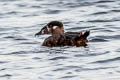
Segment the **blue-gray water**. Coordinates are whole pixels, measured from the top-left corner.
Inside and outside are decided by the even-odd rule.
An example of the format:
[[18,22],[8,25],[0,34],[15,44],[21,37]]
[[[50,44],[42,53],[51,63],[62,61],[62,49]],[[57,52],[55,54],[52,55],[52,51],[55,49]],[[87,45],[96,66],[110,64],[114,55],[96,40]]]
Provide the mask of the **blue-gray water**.
[[[0,80],[120,80],[120,0],[0,0]],[[88,39],[89,41],[87,48],[81,47],[64,47],[50,48],[41,46],[42,42],[48,35],[43,35],[38,37],[34,37],[34,34],[40,30],[45,24],[54,20],[58,20],[63,22],[65,31],[81,31],[90,30],[91,34]]]

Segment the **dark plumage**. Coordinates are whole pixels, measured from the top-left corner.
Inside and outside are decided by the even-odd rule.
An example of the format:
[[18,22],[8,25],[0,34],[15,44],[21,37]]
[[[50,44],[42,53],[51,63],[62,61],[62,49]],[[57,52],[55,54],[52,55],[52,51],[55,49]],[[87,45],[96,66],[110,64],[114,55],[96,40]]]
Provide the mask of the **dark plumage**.
[[83,46],[87,46],[87,41],[88,43],[87,37],[89,36],[90,32],[88,31],[87,30],[84,34],[80,35],[79,35],[74,38],[69,37],[63,34],[55,34],[45,39],[42,45],[45,46],[52,47],[65,46],[74,46],[78,47]]

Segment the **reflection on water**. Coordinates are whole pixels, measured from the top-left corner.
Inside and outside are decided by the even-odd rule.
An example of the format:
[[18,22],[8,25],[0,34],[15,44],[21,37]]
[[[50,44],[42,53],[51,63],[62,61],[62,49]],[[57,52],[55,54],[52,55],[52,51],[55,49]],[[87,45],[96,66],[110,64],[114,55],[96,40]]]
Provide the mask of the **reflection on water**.
[[[120,29],[119,25],[120,21],[120,1],[118,0],[61,0],[7,0],[0,0],[0,57],[0,80],[39,80],[37,79],[44,80],[109,80],[120,80],[120,65],[119,67],[120,60],[120,56],[119,51],[120,53],[119,45],[120,45],[119,41],[120,37]],[[89,37],[89,42],[87,48],[81,47],[67,47],[69,46],[61,47],[56,47],[50,48],[41,46],[44,39],[50,35],[44,35],[37,37],[33,35],[40,30],[44,25],[53,20],[58,20],[63,22],[65,31],[81,31],[90,30],[91,34]]]

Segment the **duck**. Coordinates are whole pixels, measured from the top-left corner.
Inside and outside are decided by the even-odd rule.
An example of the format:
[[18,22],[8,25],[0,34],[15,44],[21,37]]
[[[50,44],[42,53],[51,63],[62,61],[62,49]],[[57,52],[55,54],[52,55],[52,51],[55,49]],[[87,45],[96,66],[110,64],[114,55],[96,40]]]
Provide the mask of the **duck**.
[[87,41],[88,43],[87,37],[89,36],[90,32],[91,31],[87,31],[83,33],[84,32],[64,32],[64,30],[63,23],[59,21],[52,21],[50,22],[46,25],[37,33],[34,35],[37,36],[47,34],[51,34],[51,36],[50,36],[44,40],[43,44],[41,45],[43,46],[52,47],[67,46],[74,46],[78,47],[83,46],[87,46]]

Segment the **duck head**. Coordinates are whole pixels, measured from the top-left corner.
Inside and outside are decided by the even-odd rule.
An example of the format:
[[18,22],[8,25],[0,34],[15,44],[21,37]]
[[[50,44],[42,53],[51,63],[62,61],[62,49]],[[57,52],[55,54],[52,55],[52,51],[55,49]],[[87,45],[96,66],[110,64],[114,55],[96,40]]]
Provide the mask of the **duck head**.
[[53,34],[60,33],[64,33],[64,30],[62,22],[58,21],[53,21],[49,23],[45,26],[37,33],[36,32],[35,36],[45,34]]

